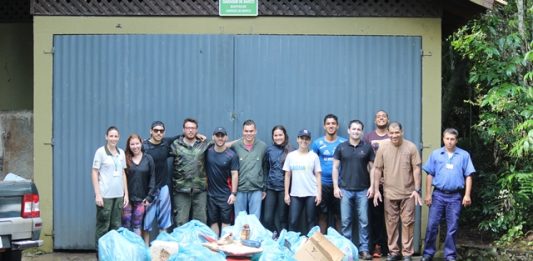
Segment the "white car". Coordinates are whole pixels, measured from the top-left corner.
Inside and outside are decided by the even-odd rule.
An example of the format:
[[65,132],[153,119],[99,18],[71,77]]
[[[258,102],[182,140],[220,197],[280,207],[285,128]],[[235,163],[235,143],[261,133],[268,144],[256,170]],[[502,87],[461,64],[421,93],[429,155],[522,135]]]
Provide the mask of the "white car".
[[42,226],[42,221],[40,217],[39,201],[39,197],[37,189],[35,185],[31,180],[27,180],[20,178],[7,178],[10,174],[2,181],[0,181],[0,260],[21,260],[21,254],[24,249],[41,246],[44,242],[39,239]]

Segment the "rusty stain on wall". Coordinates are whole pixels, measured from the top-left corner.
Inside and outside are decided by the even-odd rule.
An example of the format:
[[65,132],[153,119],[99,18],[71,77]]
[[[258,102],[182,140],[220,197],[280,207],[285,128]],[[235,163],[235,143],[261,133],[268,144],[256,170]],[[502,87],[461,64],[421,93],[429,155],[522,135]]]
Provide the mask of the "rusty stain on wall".
[[2,179],[9,173],[13,173],[28,179],[33,179],[33,113],[30,111],[0,111],[0,179]]

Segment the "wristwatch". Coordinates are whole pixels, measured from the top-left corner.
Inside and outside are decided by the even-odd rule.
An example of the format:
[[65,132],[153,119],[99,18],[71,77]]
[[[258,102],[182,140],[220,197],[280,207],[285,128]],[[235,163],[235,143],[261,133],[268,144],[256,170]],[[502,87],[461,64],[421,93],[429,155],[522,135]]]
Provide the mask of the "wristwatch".
[[237,196],[237,192],[232,192],[230,193],[234,196]]
[[416,189],[415,191],[419,194],[421,194],[422,190],[420,189]]

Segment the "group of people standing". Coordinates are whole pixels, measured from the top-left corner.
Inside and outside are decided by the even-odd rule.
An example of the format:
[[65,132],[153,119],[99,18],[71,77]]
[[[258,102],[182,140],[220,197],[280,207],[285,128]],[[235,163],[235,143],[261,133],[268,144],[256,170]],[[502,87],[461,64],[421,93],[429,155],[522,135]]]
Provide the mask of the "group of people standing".
[[[198,133],[198,122],[190,117],[183,121],[183,134],[165,138],[165,124],[159,121],[152,122],[149,139],[143,141],[138,134],[128,136],[125,152],[117,147],[119,132],[115,126],[106,131],[106,144],[96,151],[93,163],[92,178],[97,209],[96,240],[109,230],[124,226],[145,237],[146,243],[155,220],[160,230],[167,231],[172,225],[179,226],[194,218],[208,225],[219,235],[223,227],[231,224],[234,215],[242,211],[256,215],[270,231],[279,232],[283,229],[306,232],[318,223],[323,234],[328,226],[337,229],[348,239],[352,239],[352,221],[357,220],[359,258],[366,260],[388,254],[387,260],[410,260],[414,252],[413,243],[416,204],[422,205],[421,186],[421,159],[416,144],[403,138],[403,128],[399,122],[389,122],[388,114],[380,109],[375,116],[376,129],[364,135],[364,124],[357,119],[348,123],[348,139],[338,136],[338,117],[330,113],[323,118],[325,135],[312,141],[311,131],[303,129],[297,133],[297,148],[293,149],[289,143],[289,136],[284,126],[278,125],[272,128],[272,145],[267,145],[256,137],[257,130],[254,120],[246,120],[242,126],[242,138],[229,142],[227,132],[222,126],[215,129],[211,140]],[[446,260],[455,260],[455,237],[461,205],[470,206],[471,176],[475,171],[468,153],[456,147],[458,132],[454,129],[445,129],[443,136],[444,147],[434,152],[422,168],[427,172],[425,202],[430,208],[423,260],[431,260],[435,252],[435,238],[441,218],[445,217],[448,225],[445,249]],[[398,245],[401,224],[401,249]],[[465,188],[464,197],[460,193]]]

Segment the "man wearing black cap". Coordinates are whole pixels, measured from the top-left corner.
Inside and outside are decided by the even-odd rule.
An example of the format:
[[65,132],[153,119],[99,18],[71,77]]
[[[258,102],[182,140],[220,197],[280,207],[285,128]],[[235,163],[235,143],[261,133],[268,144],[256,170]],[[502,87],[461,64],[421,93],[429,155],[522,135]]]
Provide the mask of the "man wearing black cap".
[[[171,207],[169,190],[170,182],[170,173],[167,162],[170,156],[169,154],[171,142],[177,137],[164,138],[165,130],[165,126],[163,122],[159,121],[154,121],[151,126],[150,131],[150,139],[143,141],[143,148],[146,153],[152,156],[155,164],[156,186],[160,193],[147,209],[144,224],[144,231],[151,231],[154,220],[157,220],[159,228],[164,231],[171,226]],[[148,234],[144,234],[145,241],[148,241]]]
[[235,201],[237,193],[239,161],[237,154],[226,146],[227,136],[226,130],[221,127],[217,127],[213,132],[214,145],[209,146],[205,156],[208,185],[207,195],[208,194],[207,208],[208,223],[214,232],[219,236],[221,228],[229,225],[231,221],[232,206]]

